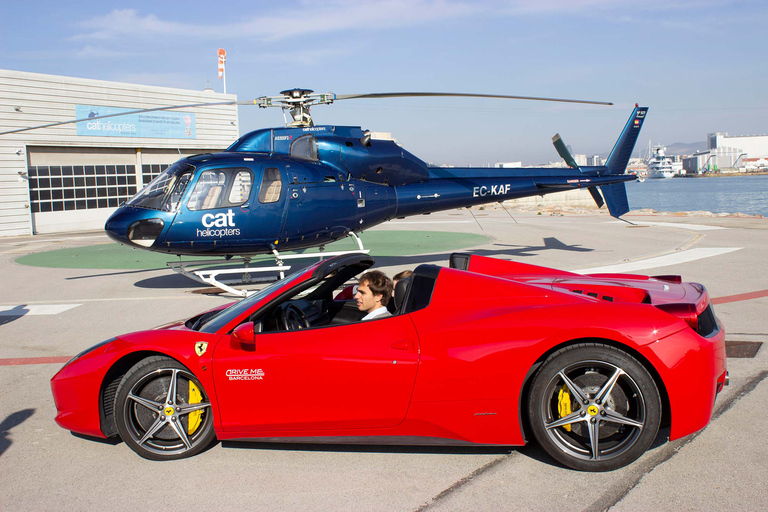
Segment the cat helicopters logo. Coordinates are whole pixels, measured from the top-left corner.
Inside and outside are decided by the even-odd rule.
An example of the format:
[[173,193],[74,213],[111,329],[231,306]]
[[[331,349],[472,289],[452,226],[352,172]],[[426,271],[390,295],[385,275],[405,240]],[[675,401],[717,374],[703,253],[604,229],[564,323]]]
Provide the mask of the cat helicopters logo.
[[208,213],[202,216],[202,224],[205,229],[197,229],[197,237],[216,237],[221,238],[227,236],[240,236],[240,229],[235,227],[234,215],[233,209],[228,209],[227,213],[217,213],[219,214]]

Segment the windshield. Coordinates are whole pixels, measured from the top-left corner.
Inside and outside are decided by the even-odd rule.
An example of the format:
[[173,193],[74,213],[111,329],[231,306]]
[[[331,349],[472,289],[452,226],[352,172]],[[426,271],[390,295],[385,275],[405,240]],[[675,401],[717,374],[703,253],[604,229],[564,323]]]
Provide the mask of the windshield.
[[165,211],[174,211],[177,207],[195,168],[187,163],[180,162],[176,162],[165,170],[138,193],[126,202],[129,206]]
[[233,304],[227,308],[218,312],[217,314],[205,320],[198,330],[201,332],[214,333],[220,330],[233,320],[242,314],[255,304],[283,286],[295,284],[293,283],[309,269],[302,269],[288,276],[269,285],[256,293]]

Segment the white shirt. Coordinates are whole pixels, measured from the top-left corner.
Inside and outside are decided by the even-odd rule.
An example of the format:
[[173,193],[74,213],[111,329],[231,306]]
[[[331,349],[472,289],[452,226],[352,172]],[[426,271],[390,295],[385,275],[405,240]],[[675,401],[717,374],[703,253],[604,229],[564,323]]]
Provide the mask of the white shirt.
[[381,307],[376,309],[370,312],[364,317],[363,316],[362,321],[370,320],[383,315],[387,316],[391,316],[386,306]]

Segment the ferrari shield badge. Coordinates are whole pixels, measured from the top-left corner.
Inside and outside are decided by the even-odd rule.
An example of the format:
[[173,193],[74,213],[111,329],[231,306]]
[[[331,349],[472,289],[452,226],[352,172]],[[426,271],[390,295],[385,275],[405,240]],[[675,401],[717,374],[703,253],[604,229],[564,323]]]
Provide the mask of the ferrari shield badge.
[[207,342],[197,342],[195,345],[195,351],[198,356],[201,356],[206,352],[208,344]]

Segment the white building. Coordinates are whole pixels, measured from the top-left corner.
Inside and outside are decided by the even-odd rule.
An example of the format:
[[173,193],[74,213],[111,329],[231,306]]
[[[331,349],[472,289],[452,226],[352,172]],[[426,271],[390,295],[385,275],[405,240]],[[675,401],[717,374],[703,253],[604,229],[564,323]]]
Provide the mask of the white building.
[[[183,156],[226,149],[238,136],[238,110],[234,105],[177,109],[75,123],[0,136],[0,236],[100,229],[118,205],[130,197],[166,167]],[[4,70],[0,70],[0,132],[133,110],[209,102],[236,101],[236,96],[210,92],[138,85]]]
[[719,132],[708,134],[708,146],[710,150],[728,148],[739,151],[748,155],[753,158],[765,157],[768,156],[768,135],[730,136],[726,133]]
[[709,150],[698,152],[684,159],[683,167],[687,173],[699,173],[707,171],[715,171],[725,168],[738,168],[746,170],[748,161],[768,157],[768,135],[730,136],[726,133],[716,132],[707,135]]

